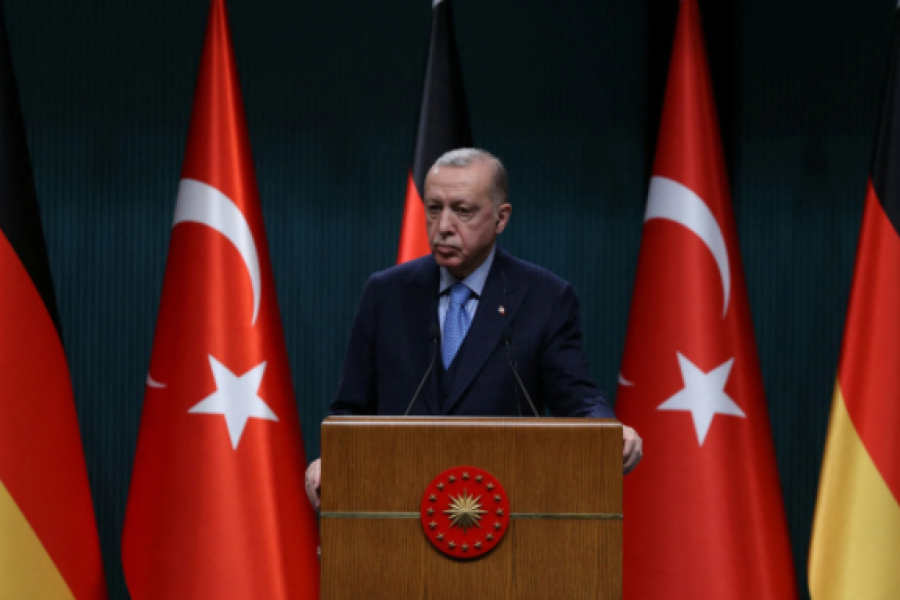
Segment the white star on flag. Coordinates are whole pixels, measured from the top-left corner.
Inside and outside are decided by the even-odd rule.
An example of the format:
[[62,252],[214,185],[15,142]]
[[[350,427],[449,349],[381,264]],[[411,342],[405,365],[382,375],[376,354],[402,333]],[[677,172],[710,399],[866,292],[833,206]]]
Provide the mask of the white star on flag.
[[266,366],[265,361],[239,377],[209,354],[210,364],[217,387],[217,391],[207,397],[190,409],[188,413],[220,414],[224,416],[233,447],[236,450],[245,427],[249,418],[255,418],[278,421],[277,417],[265,402],[257,395]]
[[725,414],[744,418],[745,414],[735,402],[723,391],[734,361],[734,357],[707,373],[704,373],[682,354],[678,351],[677,356],[685,387],[659,406],[657,410],[691,411],[700,447],[702,446],[715,414]]

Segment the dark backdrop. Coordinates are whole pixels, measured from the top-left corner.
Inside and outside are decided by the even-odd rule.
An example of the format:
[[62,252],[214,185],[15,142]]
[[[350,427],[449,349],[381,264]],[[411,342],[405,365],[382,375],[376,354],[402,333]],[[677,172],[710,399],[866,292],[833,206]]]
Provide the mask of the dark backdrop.
[[[208,5],[206,0],[7,0],[8,24],[112,597],[126,598],[119,557],[119,541],[169,235]],[[701,0],[748,283],[800,588],[805,597],[805,566],[815,498],[895,1],[765,0],[721,2]],[[370,272],[393,264],[429,35],[431,0],[321,2],[230,0],[231,22],[307,453],[318,456],[319,426],[336,386],[343,350],[360,290]],[[502,240],[506,248],[571,280],[580,294],[594,377],[613,394],[624,336],[677,0],[538,1],[534,0],[456,0],[457,33],[476,142],[501,156],[511,175],[514,216]]]

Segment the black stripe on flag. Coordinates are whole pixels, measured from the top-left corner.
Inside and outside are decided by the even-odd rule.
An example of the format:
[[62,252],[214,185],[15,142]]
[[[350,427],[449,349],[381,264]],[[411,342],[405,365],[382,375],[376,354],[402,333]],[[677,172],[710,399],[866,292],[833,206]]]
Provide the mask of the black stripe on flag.
[[442,0],[434,8],[429,52],[412,168],[413,178],[420,197],[423,198],[425,178],[428,170],[441,155],[450,150],[463,147],[471,147],[473,143],[458,53],[455,38],[451,0]]
[[28,151],[25,131],[22,119],[3,10],[0,8],[0,233],[6,237],[26,269],[39,293],[60,337],[61,331],[33,177]]
[[900,236],[900,71],[900,12],[895,11],[892,45],[883,98],[882,114],[878,129],[871,169],[871,177],[874,190],[883,208],[895,230]]

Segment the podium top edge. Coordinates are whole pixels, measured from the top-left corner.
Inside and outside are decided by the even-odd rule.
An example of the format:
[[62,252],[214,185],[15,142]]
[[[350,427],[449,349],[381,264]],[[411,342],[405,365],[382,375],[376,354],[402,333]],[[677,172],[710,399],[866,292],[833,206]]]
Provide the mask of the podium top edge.
[[618,420],[606,418],[564,418],[544,417],[540,418],[530,417],[430,417],[374,416],[360,416],[342,415],[326,417],[323,426],[378,425],[403,426],[440,425],[453,427],[457,426],[472,427],[495,427],[499,426],[518,427],[587,427],[622,428],[622,424]]

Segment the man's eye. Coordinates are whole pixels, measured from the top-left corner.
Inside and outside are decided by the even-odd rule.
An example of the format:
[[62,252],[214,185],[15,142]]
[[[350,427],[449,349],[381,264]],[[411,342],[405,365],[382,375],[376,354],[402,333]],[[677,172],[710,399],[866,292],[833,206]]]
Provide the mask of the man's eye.
[[456,212],[458,216],[463,217],[463,218],[471,216],[473,211],[470,209],[466,207],[458,207],[455,212]]
[[432,216],[437,216],[440,212],[440,208],[434,205],[430,205],[426,207],[427,213]]

